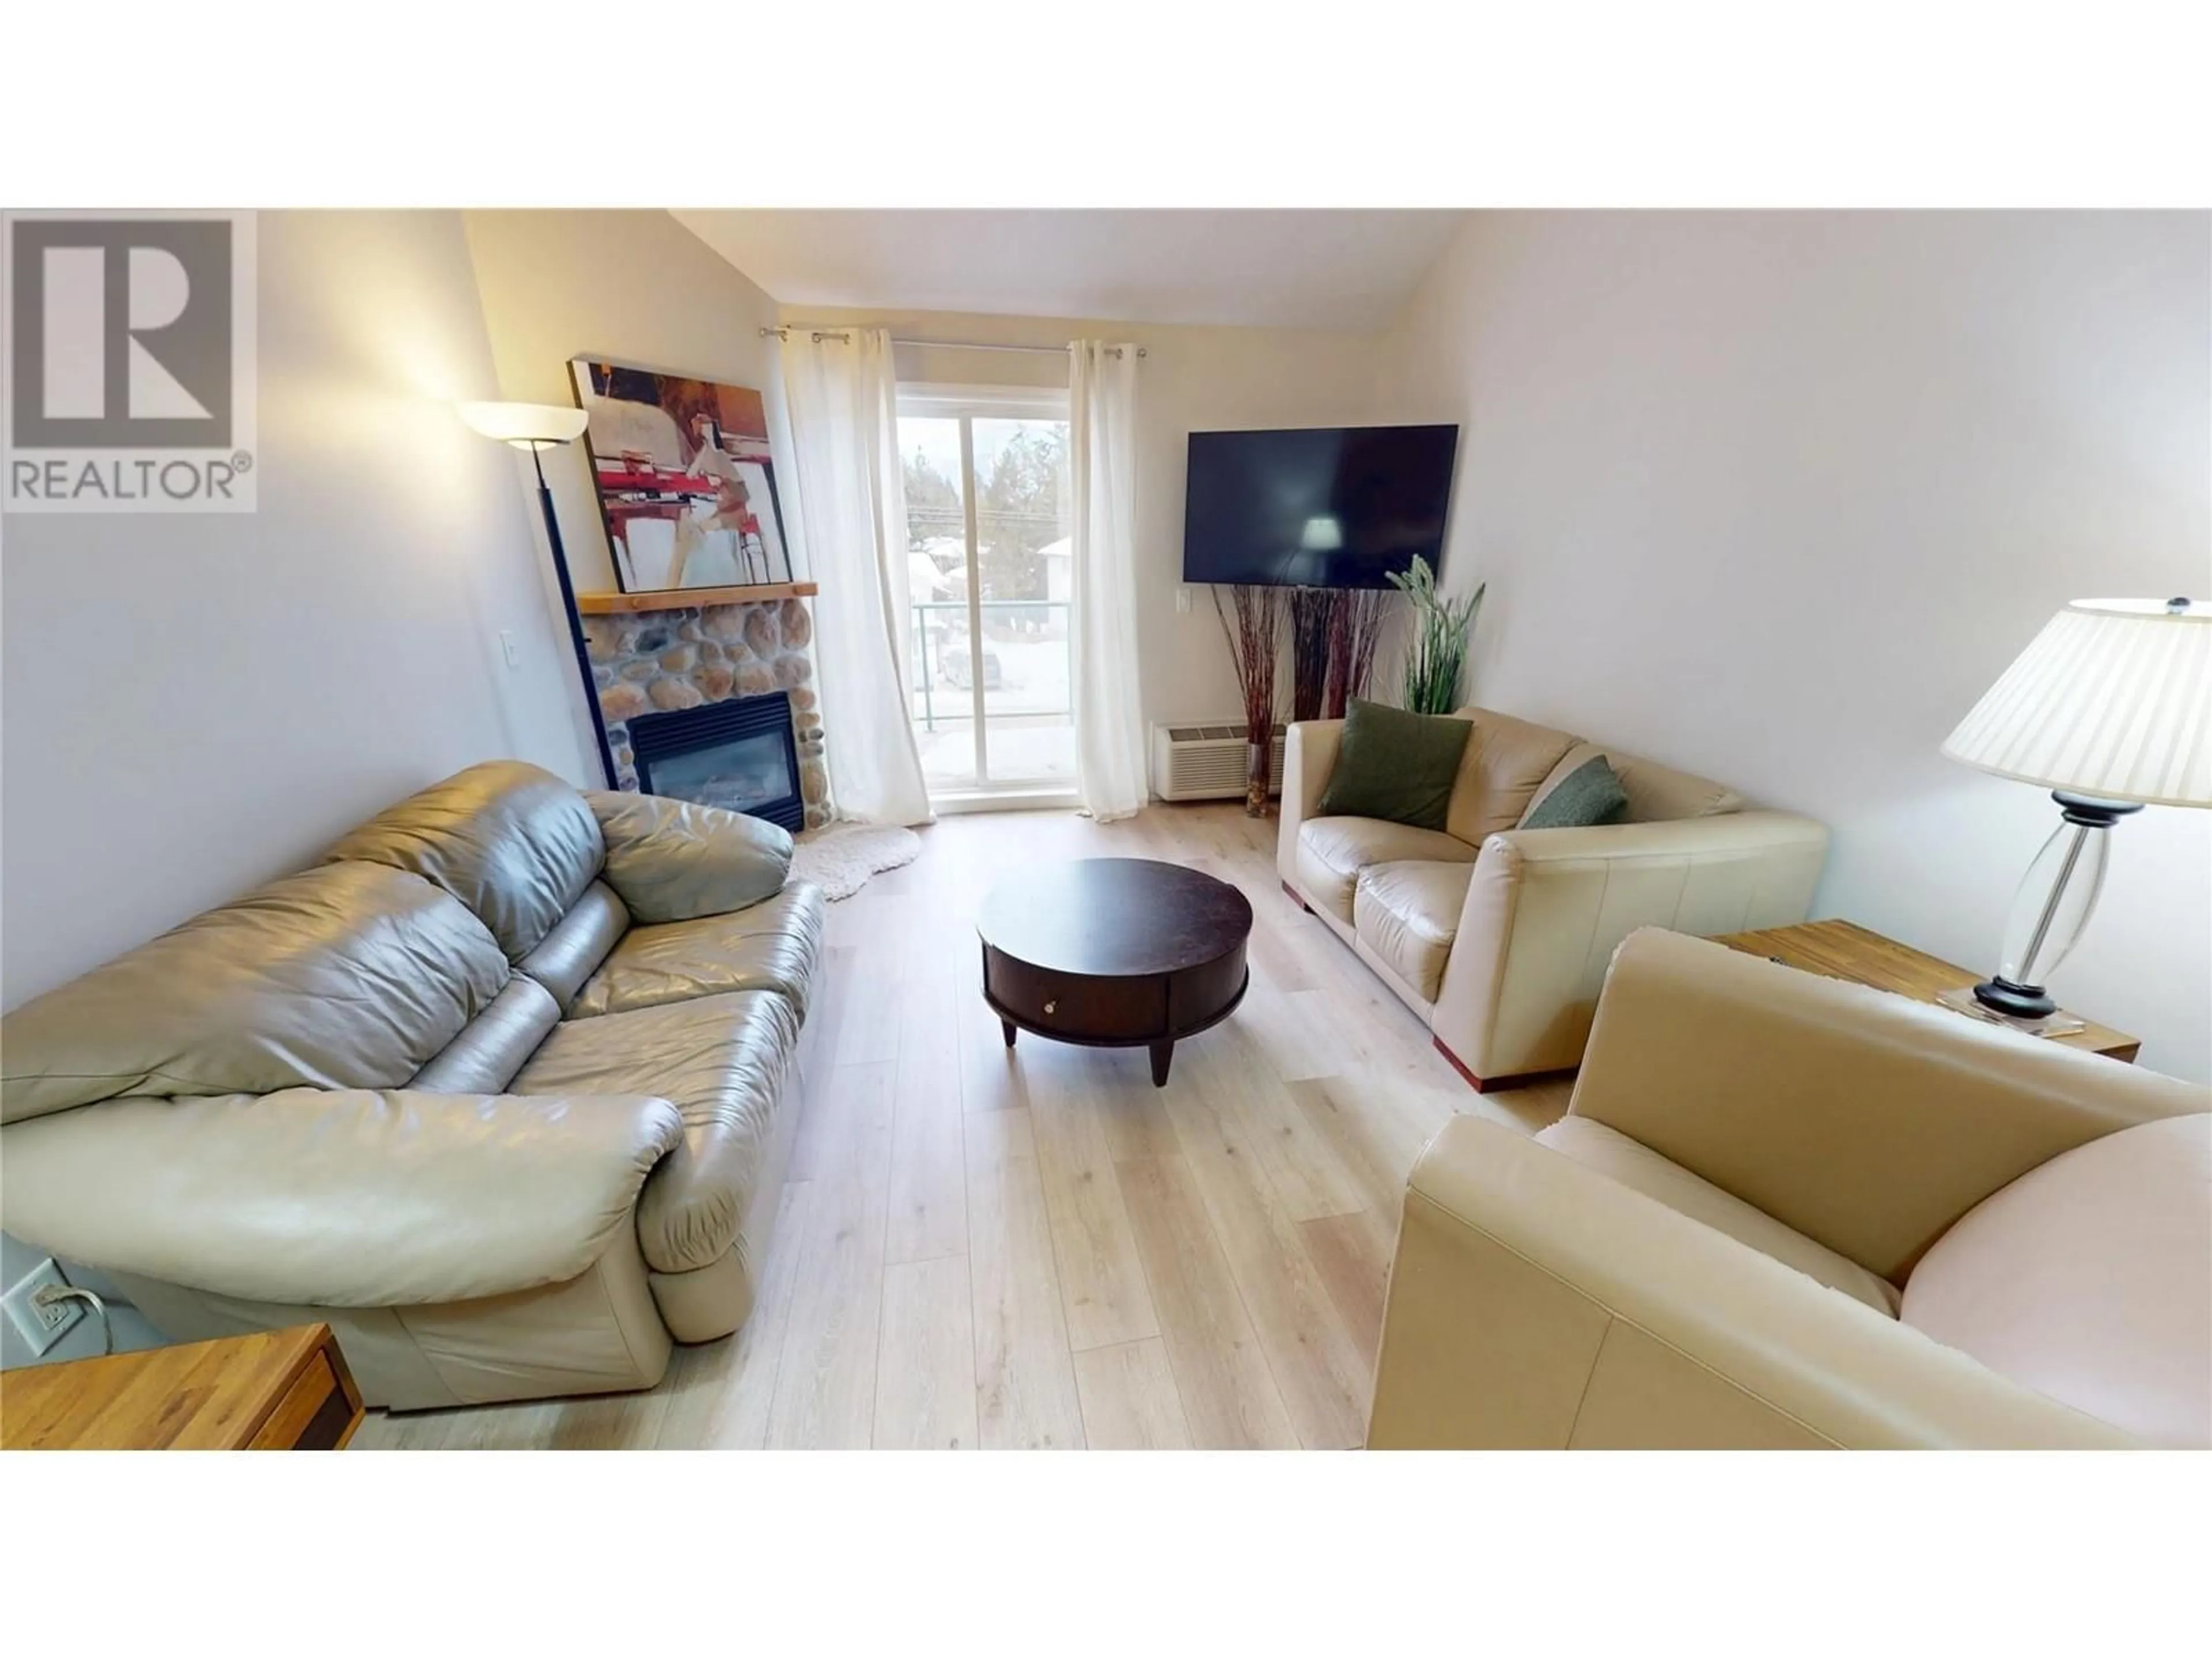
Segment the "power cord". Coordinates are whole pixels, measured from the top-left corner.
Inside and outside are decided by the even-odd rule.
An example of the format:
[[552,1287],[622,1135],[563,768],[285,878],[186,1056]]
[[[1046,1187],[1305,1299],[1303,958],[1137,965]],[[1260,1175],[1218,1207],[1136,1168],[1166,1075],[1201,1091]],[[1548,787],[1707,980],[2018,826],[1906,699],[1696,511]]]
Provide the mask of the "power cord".
[[32,1299],[35,1306],[46,1308],[64,1301],[79,1301],[88,1304],[99,1319],[103,1338],[103,1357],[112,1355],[113,1337],[109,1315],[103,1300],[93,1291],[72,1285],[56,1284],[42,1286],[33,1292]]

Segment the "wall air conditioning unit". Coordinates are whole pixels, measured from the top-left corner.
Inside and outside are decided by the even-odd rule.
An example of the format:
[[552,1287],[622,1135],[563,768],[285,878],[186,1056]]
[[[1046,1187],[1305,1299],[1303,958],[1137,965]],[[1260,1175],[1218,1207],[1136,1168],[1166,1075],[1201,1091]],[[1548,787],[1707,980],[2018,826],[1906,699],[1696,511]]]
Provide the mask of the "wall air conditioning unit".
[[[1152,786],[1156,798],[1170,802],[1243,798],[1246,789],[1247,746],[1242,721],[1226,722],[1157,724],[1152,726]],[[1269,793],[1279,793],[1284,768],[1285,728],[1276,726],[1271,744]]]

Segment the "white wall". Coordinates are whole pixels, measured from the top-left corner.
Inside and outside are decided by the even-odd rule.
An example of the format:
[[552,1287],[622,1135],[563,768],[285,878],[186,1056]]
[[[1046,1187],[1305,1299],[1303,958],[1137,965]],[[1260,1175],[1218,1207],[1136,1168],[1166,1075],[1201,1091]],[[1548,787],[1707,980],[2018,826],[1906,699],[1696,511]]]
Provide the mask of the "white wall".
[[[1187,440],[1191,430],[1353,424],[1377,417],[1372,404],[1379,337],[1368,334],[1252,328],[1182,326],[1082,319],[784,307],[783,320],[871,324],[910,339],[1060,347],[1079,337],[1132,342],[1147,349],[1139,374],[1136,551],[1139,567],[1139,645],[1146,720],[1237,719],[1241,708],[1226,643],[1206,588],[1194,587],[1189,612],[1178,612]],[[902,349],[898,364],[902,380],[968,384],[1066,386],[1066,357],[999,352]]]
[[[452,401],[494,395],[492,370],[460,218],[454,213],[332,214],[264,213],[259,222],[259,512],[252,515],[9,515],[4,519],[4,605],[0,605],[0,1006],[14,1005],[250,886],[312,860],[337,835],[391,801],[477,760],[513,754],[580,778],[586,763],[564,711],[574,672],[566,638],[542,601],[528,527],[531,509],[505,453],[464,428]],[[512,629],[522,663],[505,668],[495,635]]]
[[[760,390],[767,407],[774,458],[780,463],[790,453],[774,343],[758,331],[778,322],[774,301],[665,211],[474,210],[464,215],[502,397],[571,406],[575,401],[568,364],[576,357],[603,360]],[[616,580],[584,447],[580,444],[544,457],[574,580],[579,592],[612,590]],[[779,464],[775,483],[796,568],[803,564],[793,477]]]
[[[568,364],[577,357],[604,360],[760,390],[763,393],[774,457],[779,461],[790,453],[780,378],[775,372],[774,343],[758,332],[778,319],[768,296],[665,212],[656,210],[472,210],[463,215],[501,398],[571,406],[575,399]],[[543,453],[574,586],[579,592],[612,591],[617,585],[584,444]],[[787,465],[777,465],[775,484],[795,574],[807,570],[795,482]],[[527,456],[517,456],[518,468],[532,502],[531,526],[541,554],[548,605],[558,613],[559,601]],[[588,708],[579,698],[571,707],[577,743],[597,755]]]
[[[1476,641],[1476,699],[1703,772],[1828,822],[1836,839],[1815,913],[1841,915],[1967,965],[1990,968],[2013,886],[2057,817],[2044,793],[1942,761],[1940,740],[2045,619],[2069,597],[2212,592],[2212,219],[2202,214],[1511,214],[1479,215],[1427,277],[1382,347],[1377,418],[1458,420],[1466,426],[1446,566],[1448,585],[1491,584]],[[2115,867],[2092,933],[2053,981],[2062,1000],[2145,1037],[2144,1064],[2198,1080],[2212,1074],[2212,813],[2152,808],[2115,830]]]

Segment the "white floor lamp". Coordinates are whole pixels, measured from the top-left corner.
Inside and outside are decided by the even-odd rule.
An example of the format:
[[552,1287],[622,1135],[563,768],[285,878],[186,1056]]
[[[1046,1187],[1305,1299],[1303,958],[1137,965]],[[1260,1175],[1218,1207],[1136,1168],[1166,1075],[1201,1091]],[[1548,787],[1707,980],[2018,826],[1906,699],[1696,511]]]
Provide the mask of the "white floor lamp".
[[2212,808],[2212,603],[2118,599],[2073,601],[2045,626],[1943,743],[1942,754],[1991,773],[2051,788],[2063,820],[2031,866],[2014,895],[1996,975],[1973,988],[1977,1001],[2001,1015],[2027,1020],[2046,1018],[2057,1011],[2045,982],[2083,934],[2102,888],[2111,824],[2148,805]]

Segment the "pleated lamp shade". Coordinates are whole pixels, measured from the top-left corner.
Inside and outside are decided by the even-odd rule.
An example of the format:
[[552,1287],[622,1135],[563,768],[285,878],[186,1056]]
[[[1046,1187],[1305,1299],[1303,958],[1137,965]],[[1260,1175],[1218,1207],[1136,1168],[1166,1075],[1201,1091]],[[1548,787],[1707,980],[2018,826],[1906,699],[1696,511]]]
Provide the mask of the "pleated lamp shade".
[[2212,604],[2108,598],[2073,601],[2045,626],[1942,744],[1943,755],[1987,771],[2056,790],[2110,800],[2182,806],[2212,807]]

